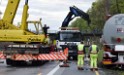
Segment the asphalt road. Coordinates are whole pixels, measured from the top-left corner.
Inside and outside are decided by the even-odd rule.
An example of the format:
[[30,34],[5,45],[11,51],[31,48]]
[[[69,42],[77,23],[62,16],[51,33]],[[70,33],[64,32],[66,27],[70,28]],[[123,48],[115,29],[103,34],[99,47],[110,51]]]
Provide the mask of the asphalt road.
[[49,62],[41,66],[29,66],[17,67],[7,66],[6,63],[0,63],[0,75],[108,75],[103,71],[101,70],[103,69],[99,69],[99,71],[94,72],[89,69],[87,64],[85,64],[85,70],[77,70],[76,63],[75,61],[72,61],[69,63],[70,67],[59,67],[60,62],[55,61],[53,62]]

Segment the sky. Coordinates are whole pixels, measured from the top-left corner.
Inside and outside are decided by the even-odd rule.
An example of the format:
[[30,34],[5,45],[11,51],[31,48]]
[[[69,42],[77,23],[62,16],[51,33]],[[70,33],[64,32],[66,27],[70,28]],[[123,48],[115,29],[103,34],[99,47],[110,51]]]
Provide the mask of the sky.
[[[91,8],[93,2],[97,1],[95,0],[29,0],[29,9],[28,11],[29,15],[28,20],[39,20],[39,18],[42,18],[42,22],[41,20],[43,27],[45,23],[46,24],[50,27],[50,30],[58,30],[59,28],[60,26],[61,28],[62,23],[70,10],[69,11],[69,7],[74,5],[85,12],[90,8]],[[17,9],[17,13],[14,20],[14,24],[17,25],[17,23],[21,21],[22,12],[24,3],[25,3],[25,0],[21,0],[19,6],[18,11]],[[1,10],[3,14],[4,13],[7,3],[8,0],[0,0],[0,12]],[[31,26],[30,28],[31,30],[35,28]]]

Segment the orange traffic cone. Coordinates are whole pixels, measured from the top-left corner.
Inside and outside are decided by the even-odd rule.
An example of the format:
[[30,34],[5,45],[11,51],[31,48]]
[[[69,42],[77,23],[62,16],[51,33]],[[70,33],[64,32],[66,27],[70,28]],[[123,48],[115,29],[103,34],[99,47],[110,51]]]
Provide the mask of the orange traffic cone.
[[65,61],[64,59],[62,66],[61,64],[60,67],[69,67],[69,64],[67,63],[68,59],[68,48],[65,48],[64,50],[64,54],[66,57]]

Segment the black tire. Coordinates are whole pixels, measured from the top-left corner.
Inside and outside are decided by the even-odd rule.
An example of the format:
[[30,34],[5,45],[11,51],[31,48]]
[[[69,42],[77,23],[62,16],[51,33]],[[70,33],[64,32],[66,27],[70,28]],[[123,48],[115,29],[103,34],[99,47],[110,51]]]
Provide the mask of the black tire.
[[26,62],[24,61],[15,61],[11,59],[6,59],[6,64],[12,66],[21,66],[26,65]]
[[33,60],[32,63],[32,65],[37,66],[44,64],[43,63],[43,61],[41,61]]
[[12,65],[13,61],[10,59],[6,59],[6,64],[8,65]]

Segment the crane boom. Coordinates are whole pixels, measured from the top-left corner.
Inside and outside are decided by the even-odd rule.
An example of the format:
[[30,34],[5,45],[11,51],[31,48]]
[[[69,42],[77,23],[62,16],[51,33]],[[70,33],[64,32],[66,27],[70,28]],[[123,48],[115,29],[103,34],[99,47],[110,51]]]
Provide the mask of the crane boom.
[[[47,59],[44,57],[43,56],[43,60],[42,58],[42,54],[43,55],[54,57],[52,56],[51,55],[51,50],[54,51],[52,45],[51,41],[48,36],[46,37],[42,27],[41,20],[41,19],[38,21],[27,21],[28,15],[28,8],[29,8],[28,4],[28,0],[25,0],[25,4],[23,8],[22,18],[21,22],[20,27],[13,25],[13,20],[15,16],[18,6],[20,2],[20,0],[8,0],[8,2],[4,16],[2,20],[0,20],[0,44],[2,43],[4,43],[4,47],[6,48],[2,48],[3,52],[5,56],[7,65],[13,65],[11,66],[19,65],[24,64],[22,63],[29,65],[37,63],[41,64],[46,62],[47,61],[43,61],[44,59],[45,58],[45,60],[51,60],[52,59]],[[34,32],[29,29],[28,30],[29,23],[31,23],[35,26],[36,31]],[[58,57],[53,60],[58,60]],[[1,45],[3,47],[1,44],[0,46],[0,50],[1,49]],[[64,58],[65,59],[66,55]],[[31,26],[32,24],[30,24]],[[61,55],[60,57],[62,57]],[[60,60],[62,60],[61,58]]]
[[8,23],[12,24],[17,10],[20,0],[14,0],[14,1],[12,0],[8,0],[8,3],[3,17],[3,20],[8,22]]
[[28,4],[28,0],[26,0],[25,3],[22,16],[21,27],[22,30],[27,30],[28,29],[27,26],[27,21],[26,23],[28,16],[28,8],[29,8]]
[[[29,31],[28,28],[28,24],[29,22],[27,21],[28,15],[28,8],[29,8],[28,4],[28,0],[25,0],[25,4],[23,8],[22,18],[21,22],[21,26],[19,27],[16,26],[12,24],[14,18],[19,4],[20,2],[20,0],[8,0],[8,3],[5,11],[4,16],[2,20],[0,20],[0,34],[1,32],[0,37],[0,41],[17,42],[39,42],[39,43],[43,42],[45,38],[44,34],[40,34],[38,35],[33,32]],[[39,30],[37,29],[40,25],[41,27],[41,20],[39,21],[34,21],[36,22],[32,21],[32,22],[36,28],[36,32],[39,33]],[[38,27],[35,26],[37,25]]]
[[73,18],[73,14],[76,18],[76,16],[79,16],[87,21],[88,25],[89,25],[91,21],[90,20],[89,15],[81,10],[75,6],[71,6],[73,7],[70,7],[70,11],[64,20],[61,27],[67,27],[69,23]]

